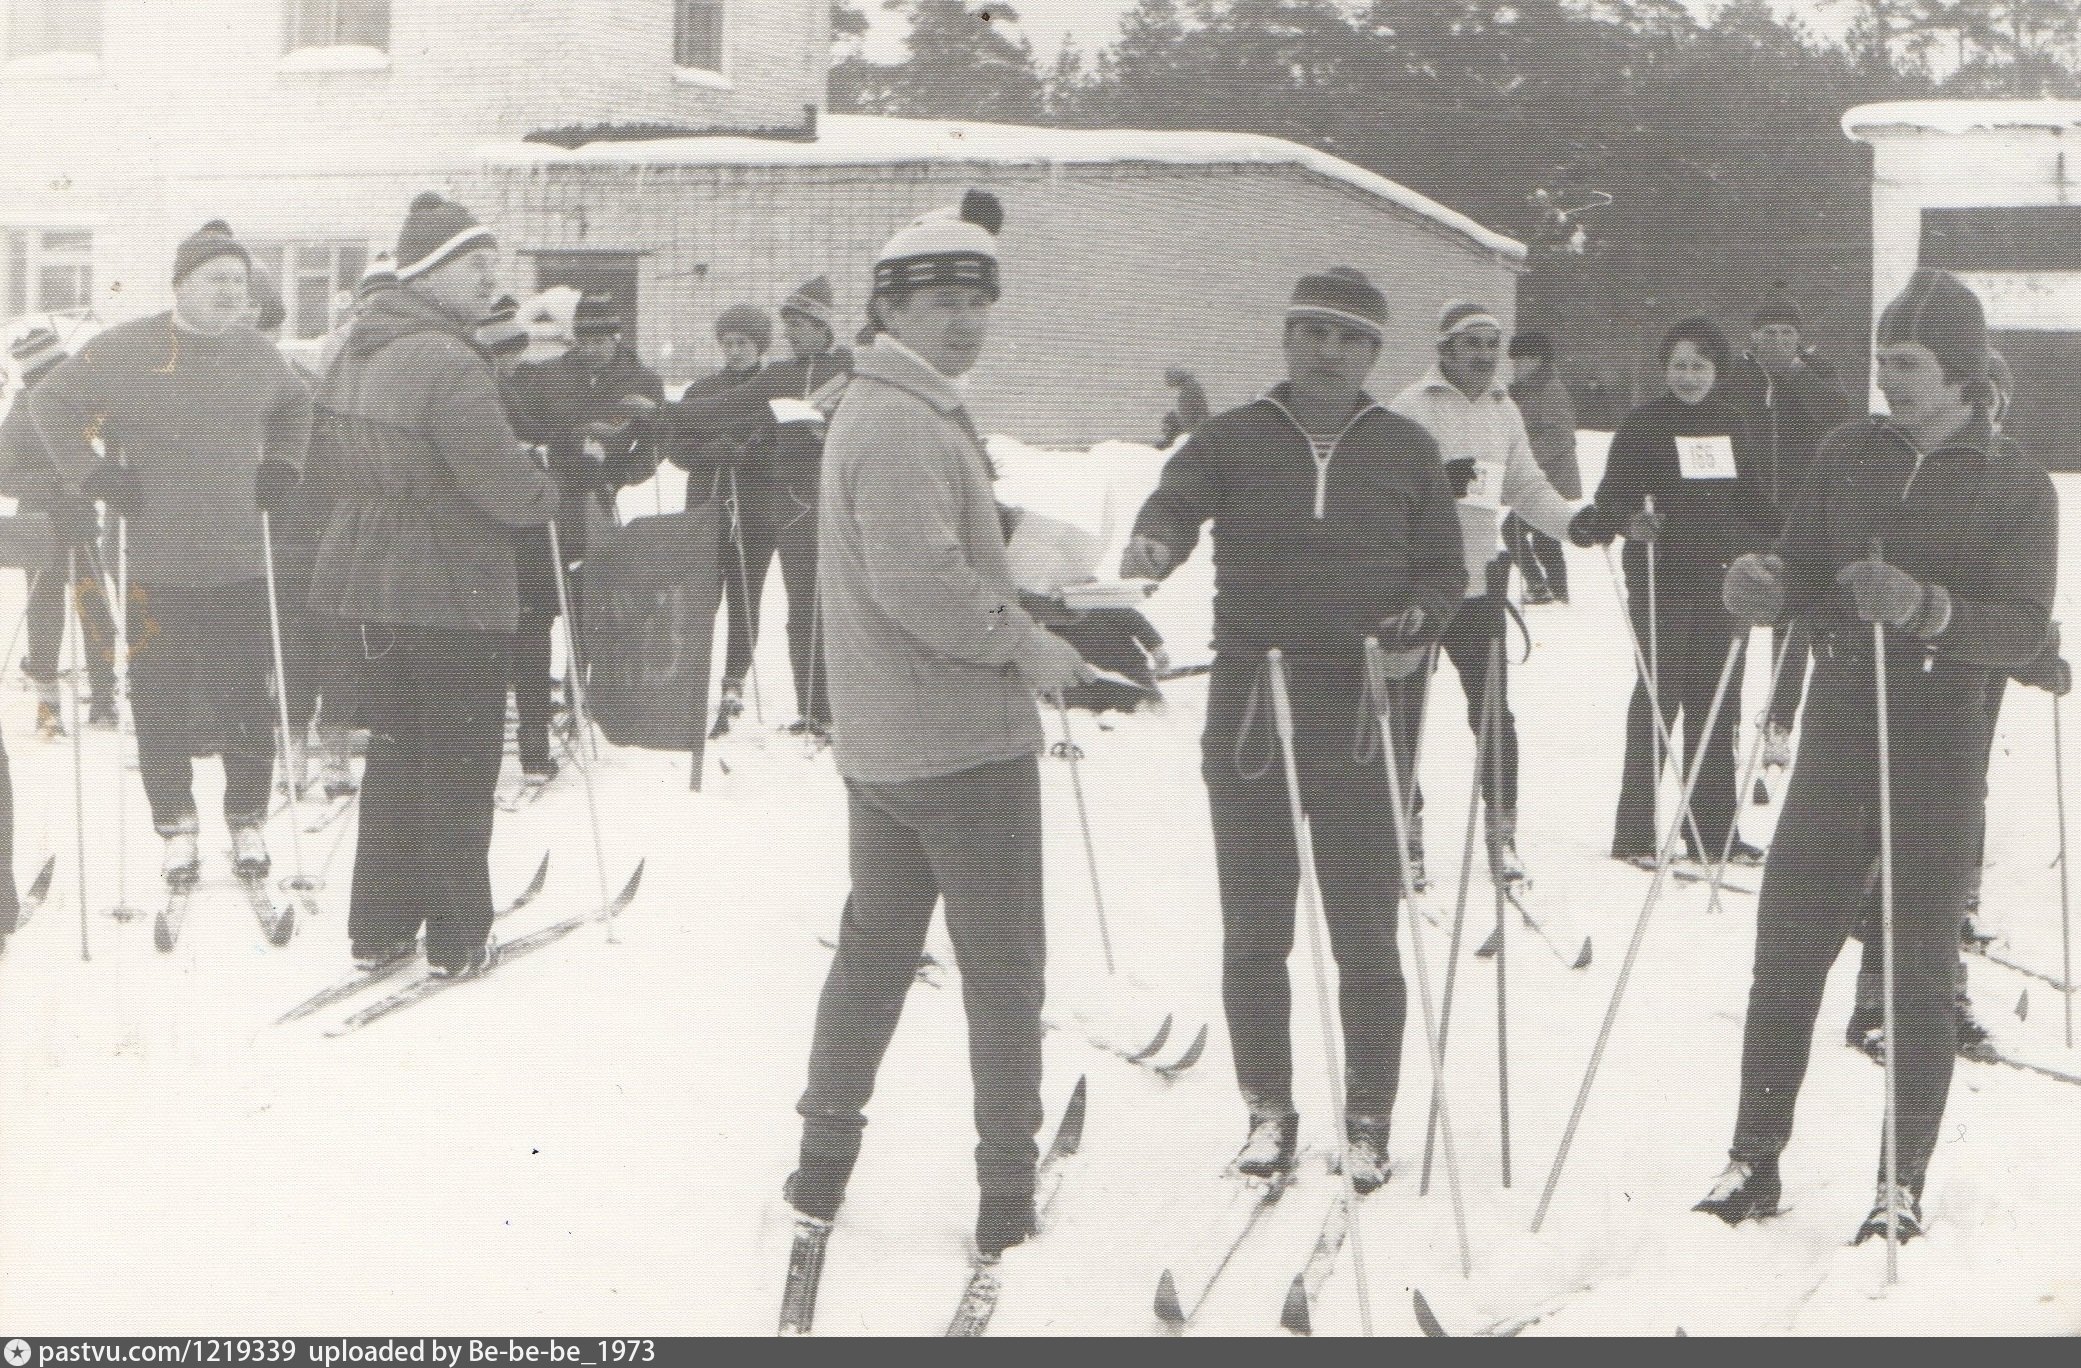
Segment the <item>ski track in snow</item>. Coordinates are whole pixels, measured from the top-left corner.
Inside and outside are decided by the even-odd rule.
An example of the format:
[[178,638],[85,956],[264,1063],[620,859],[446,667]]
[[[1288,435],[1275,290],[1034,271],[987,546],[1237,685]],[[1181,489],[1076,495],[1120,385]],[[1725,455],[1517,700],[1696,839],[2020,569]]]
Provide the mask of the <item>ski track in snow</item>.
[[[69,744],[34,740],[31,699],[10,674],[0,705],[16,785],[18,869],[60,856],[52,898],[0,963],[0,1323],[19,1335],[249,1333],[770,1334],[787,1247],[778,1194],[799,1134],[793,1109],[845,881],[844,797],[831,761],[782,736],[712,746],[702,794],[688,794],[685,757],[609,750],[594,772],[611,885],[647,857],[647,879],[613,946],[598,929],[349,1038],[325,1039],[329,1014],[277,1029],[274,1016],[342,973],[352,835],[287,949],[264,946],[230,876],[221,826],[205,817],[205,874],[178,950],[157,955],[146,920],[122,927],[99,914],[115,897],[115,740],[87,735],[93,963],[80,963]],[[2080,1090],[1961,1062],[1925,1207],[1934,1234],[1903,1252],[1901,1287],[1881,1296],[1883,1249],[1841,1247],[1870,1203],[1883,1073],[1839,1043],[1855,970],[1854,944],[1831,979],[1787,1174],[1786,1215],[1732,1232],[1688,1210],[1719,1169],[1732,1121],[1755,903],[1672,885],[1663,898],[1544,1233],[1527,1228],[1649,880],[1606,859],[1631,666],[1602,557],[1571,551],[1572,607],[1529,610],[1538,651],[1514,676],[1524,751],[1522,835],[1538,908],[1598,946],[1591,969],[1570,974],[1512,923],[1508,951],[1514,1187],[1499,1187],[1493,966],[1470,957],[1493,923],[1493,900],[1476,872],[1448,1053],[1476,1276],[1460,1279],[1442,1157],[1429,1198],[1416,1195],[1430,1079],[1413,979],[1395,1138],[1398,1176],[1361,1210],[1377,1330],[1412,1335],[1411,1287],[1459,1334],[1588,1283],[1527,1333],[2081,1332]],[[1205,1062],[1170,1086],[1051,1030],[1044,1093],[1052,1119],[1080,1074],[1090,1074],[1090,1119],[1045,1240],[1009,1255],[998,1333],[1148,1333],[1156,1275],[1244,1129],[1220,1017],[1218,916],[1197,740],[1206,682],[1172,683],[1168,711],[1077,729],[1123,990],[1105,984],[1066,767],[1045,759],[1051,1010],[1177,1011],[1179,1040],[1214,1022]],[[882,1074],[863,1154],[823,1277],[819,1333],[939,1333],[961,1292],[975,1194],[965,1030],[956,980],[914,990]],[[1985,919],[2027,961],[2058,972],[2058,895],[2046,696],[2011,688],[1995,757]],[[527,811],[498,815],[493,885],[508,898],[553,847],[550,884],[502,933],[516,937],[601,897],[579,782],[563,782]],[[1318,1164],[1287,1195],[1216,1287],[1194,1332],[1270,1333],[1333,1190]],[[1087,456],[997,445],[1021,498],[1088,517],[1109,485],[1118,542],[1162,461],[1148,449],[1112,443]],[[1449,921],[1473,745],[1447,668],[1425,748],[1434,908]],[[2034,984],[2027,1022],[2012,1013],[2025,981],[1971,958],[1975,1001],[1996,1032],[2069,1069],[2056,993]],[[1305,938],[1296,937],[1294,1042],[1305,1146],[1329,1143]],[[1204,658],[1211,572],[1202,551],[1150,606],[1178,661]],[[130,900],[156,910],[158,852],[134,775],[126,773]],[[777,574],[759,656],[769,728],[792,717]],[[1359,1323],[1348,1247],[1315,1310],[1319,1333],[1352,1333]],[[1752,651],[1744,726],[1760,709],[1768,652]],[[22,579],[0,575],[0,622],[19,614]],[[219,768],[202,761],[201,810],[217,811]],[[278,876],[292,870],[290,832],[270,828]],[[1766,838],[1772,812],[1743,805],[1747,834]],[[302,838],[311,865],[333,842]],[[1425,938],[1441,973],[1445,935]]]

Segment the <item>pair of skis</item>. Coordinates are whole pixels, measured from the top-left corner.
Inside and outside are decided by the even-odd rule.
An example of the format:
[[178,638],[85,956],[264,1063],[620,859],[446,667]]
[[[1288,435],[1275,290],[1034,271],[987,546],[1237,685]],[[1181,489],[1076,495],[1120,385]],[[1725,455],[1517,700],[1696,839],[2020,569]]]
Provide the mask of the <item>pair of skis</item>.
[[[294,933],[296,921],[296,904],[276,902],[268,883],[269,873],[241,871],[236,874],[237,882],[267,942],[277,948],[287,945]],[[162,953],[171,953],[177,946],[199,879],[196,875],[168,878],[167,897],[154,921],[154,945]]]
[[[1560,964],[1574,971],[1584,970],[1591,964],[1593,954],[1592,937],[1585,935],[1579,947],[1572,956],[1557,943],[1549,929],[1540,918],[1534,916],[1524,900],[1522,883],[1514,882],[1504,888],[1507,904],[1516,911],[1523,923],[1537,935],[1541,942]],[[1478,958],[1493,958],[1499,951],[1502,941],[1502,929],[1498,926],[1475,952]]]
[[1262,1177],[1231,1173],[1224,1175],[1226,1199],[1191,1237],[1182,1255],[1161,1270],[1153,1301],[1154,1314],[1170,1333],[1181,1334],[1202,1309],[1235,1256],[1292,1187],[1298,1170]]
[[[812,1332],[822,1273],[834,1223],[797,1214],[776,1332],[781,1337],[807,1336]],[[1036,1169],[1034,1209],[1037,1224],[1044,1233],[1046,1218],[1063,1183],[1065,1165],[1080,1149],[1087,1109],[1087,1080],[1080,1077],[1059,1121],[1051,1143]],[[968,1278],[945,1334],[949,1337],[979,1337],[985,1333],[999,1303],[1004,1285],[1001,1258],[977,1253],[972,1259]]]
[[21,896],[18,903],[14,930],[18,932],[27,925],[46,900],[53,881],[57,856],[52,855],[48,857],[29,887]]

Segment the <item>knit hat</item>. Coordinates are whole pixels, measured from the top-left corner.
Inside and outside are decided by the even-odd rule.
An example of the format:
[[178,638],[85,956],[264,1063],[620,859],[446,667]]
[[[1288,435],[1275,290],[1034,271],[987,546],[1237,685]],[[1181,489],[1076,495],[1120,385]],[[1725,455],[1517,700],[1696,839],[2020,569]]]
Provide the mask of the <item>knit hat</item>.
[[1463,299],[1454,299],[1446,303],[1441,310],[1437,325],[1438,340],[1442,342],[1458,334],[1482,327],[1494,328],[1499,334],[1503,331],[1501,322],[1489,308],[1479,302]]
[[487,316],[475,329],[475,339],[482,348],[495,355],[523,350],[528,347],[531,339],[528,329],[518,321],[518,302],[510,295],[500,297]]
[[1755,311],[1752,321],[1752,329],[1759,329],[1772,325],[1788,325],[1796,329],[1803,329],[1803,314],[1797,302],[1790,296],[1784,281],[1776,281]]
[[259,263],[250,263],[249,297],[258,310],[253,325],[256,331],[266,333],[282,326],[286,319],[286,312],[280,291],[267,268]]
[[573,325],[574,336],[579,337],[617,335],[623,330],[623,323],[611,297],[604,294],[590,293],[581,298],[574,316]]
[[398,277],[401,282],[412,280],[469,252],[496,245],[496,238],[465,208],[431,191],[422,193],[412,202],[401,230],[396,255]]
[[388,252],[381,252],[371,259],[356,286],[355,293],[357,300],[364,299],[381,290],[395,287],[400,283],[394,260]]
[[837,331],[833,292],[828,278],[820,275],[797,288],[780,306],[779,312],[784,315],[793,313],[823,325],[835,338]]
[[1302,317],[1322,318],[1361,330],[1378,341],[1383,339],[1388,312],[1384,296],[1361,272],[1349,267],[1339,266],[1318,274],[1304,276],[1296,284],[1285,316],[1287,323]]
[[172,281],[175,286],[180,285],[184,279],[202,266],[219,257],[234,256],[250,268],[251,260],[246,248],[238,242],[227,224],[221,220],[211,220],[182,242],[175,252]]
[[1984,313],[1980,299],[1950,272],[1924,266],[1915,270],[1903,292],[1884,311],[1877,327],[1876,344],[1881,347],[1917,343],[1927,348],[1936,358],[1948,383],[1984,382],[1988,372],[1988,340]]
[[771,319],[754,305],[741,303],[726,309],[717,319],[714,330],[718,341],[727,334],[735,334],[751,340],[762,354],[769,348],[772,335]]
[[9,348],[9,353],[18,374],[25,383],[50,367],[66,359],[68,355],[56,333],[47,327],[37,327],[15,341]]
[[983,289],[994,302],[1001,294],[996,235],[1003,225],[1003,205],[988,191],[968,189],[958,207],[941,208],[920,216],[892,237],[875,260],[873,290],[876,295],[939,286],[969,286]]

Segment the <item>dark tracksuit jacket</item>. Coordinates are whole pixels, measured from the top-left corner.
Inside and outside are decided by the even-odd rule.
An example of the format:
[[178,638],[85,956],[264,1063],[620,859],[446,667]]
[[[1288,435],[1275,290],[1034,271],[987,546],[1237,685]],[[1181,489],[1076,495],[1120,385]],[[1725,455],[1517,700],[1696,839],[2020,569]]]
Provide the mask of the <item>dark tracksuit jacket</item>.
[[1268,648],[1284,651],[1296,724],[1296,755],[1333,949],[1339,964],[1349,1112],[1386,1119],[1396,1096],[1406,1003],[1394,922],[1400,887],[1385,771],[1354,745],[1354,723],[1365,716],[1362,643],[1382,619],[1412,604],[1421,605],[1432,633],[1442,632],[1468,584],[1458,513],[1433,440],[1420,426],[1361,396],[1359,411],[1333,440],[1312,441],[1294,416],[1284,384],[1261,399],[1210,420],[1168,462],[1134,529],[1171,549],[1175,566],[1193,552],[1202,523],[1211,523],[1216,577],[1214,661],[1203,750],[1224,916],[1224,998],[1239,1084],[1254,1113],[1292,1112],[1289,956],[1292,947],[1299,868],[1264,672]]
[[1809,621],[1818,659],[1799,753],[1759,898],[1757,944],[1744,1043],[1741,1105],[1731,1154],[1746,1162],[1776,1156],[1787,1143],[1826,976],[1860,910],[1866,871],[1880,853],[1873,630],[1834,579],[1841,566],[1870,555],[1876,539],[1888,560],[1921,582],[1948,590],[1954,609],[1946,629],[1925,643],[1889,633],[1888,667],[1896,990],[1899,1167],[1903,1182],[1919,1192],[1937,1137],[1954,1065],[1956,1022],[1953,997],[1960,931],[1984,811],[1989,679],[2035,658],[2044,648],[2057,569],[2058,501],[2043,467],[1998,447],[1982,414],[1921,460],[1904,436],[1876,419],[1847,425],[1828,437],[1792,508],[1776,552],[1787,562],[1787,613]]
[[[1668,522],[1655,544],[1657,620],[1652,638],[1649,629],[1648,547],[1629,542],[1623,555],[1634,632],[1658,674],[1661,715],[1673,733],[1682,720],[1686,765],[1703,762],[1691,803],[1699,834],[1709,847],[1701,858],[1718,859],[1737,810],[1731,740],[1740,714],[1739,684],[1731,682],[1710,736],[1704,730],[1728,647],[1746,636],[1724,609],[1720,591],[1725,572],[1734,557],[1766,548],[1779,526],[1751,429],[1736,409],[1710,395],[1695,406],[1666,394],[1629,413],[1616,432],[1588,525],[1592,541],[1608,544],[1651,497]],[[1628,713],[1623,779],[1611,849],[1619,857],[1656,853],[1662,833],[1655,825],[1656,746],[1654,708],[1645,685],[1636,678]],[[1725,438],[1734,458],[1735,478],[1686,477],[1678,439]]]

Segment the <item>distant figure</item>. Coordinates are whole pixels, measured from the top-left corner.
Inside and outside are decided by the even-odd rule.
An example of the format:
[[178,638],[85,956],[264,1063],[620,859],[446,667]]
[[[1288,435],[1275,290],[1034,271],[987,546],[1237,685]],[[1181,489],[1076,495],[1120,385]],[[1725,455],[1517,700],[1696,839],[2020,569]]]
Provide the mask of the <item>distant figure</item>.
[[1166,450],[1183,437],[1193,434],[1209,417],[1208,403],[1203,389],[1192,373],[1175,367],[1165,371],[1164,384],[1179,393],[1176,405],[1164,416],[1158,446]]
[[[1576,451],[1576,413],[1558,374],[1554,340],[1545,332],[1525,331],[1512,336],[1508,348],[1514,374],[1508,390],[1523,416],[1534,458],[1557,493],[1572,501],[1583,497]],[[1505,540],[1526,581],[1527,604],[1566,603],[1568,599],[1566,558],[1561,542],[1533,529],[1514,513],[1505,520]]]

